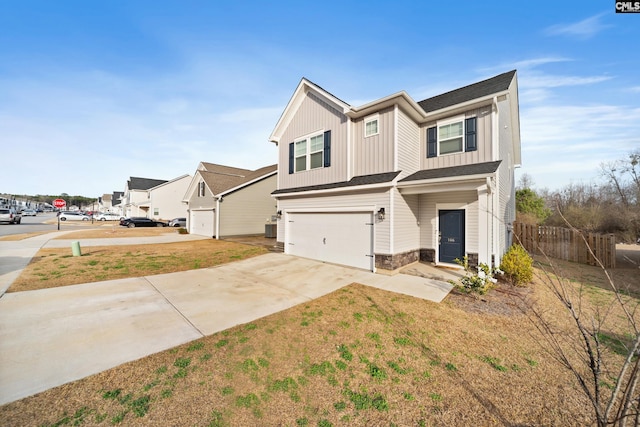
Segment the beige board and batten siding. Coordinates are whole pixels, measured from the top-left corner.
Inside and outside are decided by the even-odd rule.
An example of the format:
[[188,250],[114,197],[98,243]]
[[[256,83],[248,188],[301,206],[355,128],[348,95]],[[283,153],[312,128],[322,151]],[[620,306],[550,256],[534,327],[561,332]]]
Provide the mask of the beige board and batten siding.
[[[343,193],[339,195],[321,195],[315,194],[308,197],[301,197],[289,198],[283,195],[279,200],[278,209],[284,213],[282,217],[278,220],[277,235],[277,241],[284,243],[286,240],[285,231],[288,211],[301,212],[346,211],[358,207],[365,207],[373,212],[377,211],[381,207],[385,207],[385,211],[389,209],[389,190],[385,189],[378,191],[370,190],[357,193]],[[374,228],[374,253],[390,253],[390,229],[388,220],[379,221],[376,218]]]
[[[312,92],[308,92],[294,117],[287,127],[278,145],[279,160],[278,189],[301,187],[344,181],[348,180],[347,173],[347,162],[348,118],[342,113]],[[331,130],[331,166],[318,168],[289,174],[289,144],[305,136],[327,130]]]
[[430,158],[426,158],[426,139],[427,129],[437,125],[435,121],[422,126],[420,132],[420,146],[421,170],[474,164],[494,161],[492,153],[492,143],[491,104],[484,107],[468,111],[464,114],[465,118],[477,117],[477,151],[441,155]]
[[276,200],[270,195],[276,188],[277,174],[273,175],[239,190],[223,196],[223,202],[220,203],[220,236],[263,234],[265,231],[265,224],[269,223],[271,219],[276,213]]
[[420,230],[420,248],[437,249],[438,243],[438,228],[439,226],[438,209],[445,205],[447,209],[465,209],[465,251],[470,252],[477,253],[479,248],[478,235],[478,196],[477,191],[469,191],[433,193],[420,195],[419,206]]
[[420,170],[420,145],[420,127],[400,109],[398,108],[397,120],[398,124],[397,135],[397,143],[398,169],[401,171],[397,178],[399,180]]
[[[394,119],[395,114],[393,108],[387,108],[373,115],[358,120],[353,123],[353,132],[352,167],[354,176],[368,175],[394,171],[394,134],[395,130]],[[377,115],[378,121],[378,134],[373,136],[365,137],[364,130],[364,124],[367,119]]]

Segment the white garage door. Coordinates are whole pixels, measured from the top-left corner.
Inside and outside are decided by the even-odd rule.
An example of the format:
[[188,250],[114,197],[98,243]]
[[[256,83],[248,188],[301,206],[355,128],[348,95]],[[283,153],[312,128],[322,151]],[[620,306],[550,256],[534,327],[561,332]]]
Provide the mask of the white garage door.
[[201,235],[209,237],[213,237],[215,234],[215,223],[214,210],[201,210],[195,211],[195,210],[190,212],[189,230],[190,234]]
[[287,253],[298,256],[360,268],[373,271],[373,228],[371,212],[324,212],[322,213],[289,213],[288,218],[287,241],[285,247]]

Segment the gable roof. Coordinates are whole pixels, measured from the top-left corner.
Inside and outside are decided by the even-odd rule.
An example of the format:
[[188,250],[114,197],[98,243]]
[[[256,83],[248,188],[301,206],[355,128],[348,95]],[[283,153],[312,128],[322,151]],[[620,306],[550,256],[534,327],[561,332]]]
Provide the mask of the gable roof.
[[423,100],[418,102],[418,105],[427,113],[479,98],[508,90],[515,74],[517,70],[512,70],[491,78],[460,88]]
[[112,195],[112,206],[116,206],[120,204],[121,204],[121,198],[124,194],[124,192],[114,191]]
[[308,93],[314,93],[341,112],[346,114],[351,108],[351,106],[327,91],[318,85],[304,78],[302,78],[291,98],[287,104],[276,125],[269,138],[269,140],[277,145],[283,133],[288,126],[298,109],[302,104]]
[[221,174],[225,174],[241,176],[246,176],[247,174],[252,172],[251,170],[222,165],[212,163],[202,162],[200,164],[204,169],[205,171],[217,173]]
[[401,171],[389,172],[368,175],[356,176],[347,181],[317,185],[282,189],[278,189],[270,194],[294,193],[301,192],[323,190],[328,190],[340,188],[356,187],[356,186],[380,184],[387,183],[393,181],[400,172]]
[[216,198],[223,195],[228,194],[252,183],[277,173],[277,164],[267,166],[254,170],[235,168],[227,166],[201,162],[201,165],[207,165],[206,170],[197,170],[193,178],[187,194],[192,192],[199,175]]
[[446,178],[492,174],[496,172],[502,160],[497,161],[456,166],[433,169],[422,170],[414,173],[400,180],[399,183],[413,181],[418,181],[442,178]]
[[127,188],[130,190],[147,190],[151,188],[167,182],[167,180],[162,180],[145,178],[135,177],[131,177],[127,182]]

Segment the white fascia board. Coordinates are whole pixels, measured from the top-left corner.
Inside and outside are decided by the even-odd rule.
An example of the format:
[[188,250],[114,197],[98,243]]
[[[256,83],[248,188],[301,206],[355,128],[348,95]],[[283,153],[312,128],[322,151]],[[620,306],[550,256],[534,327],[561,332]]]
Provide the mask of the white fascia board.
[[267,178],[273,175],[277,174],[277,169],[254,179],[250,181],[243,183],[237,186],[230,189],[224,191],[219,194],[218,197],[221,198],[226,195],[231,193],[248,186],[252,185],[252,184]]
[[199,177],[201,177],[200,173],[200,169],[198,169],[194,174],[184,196],[183,197],[183,202],[184,202],[188,203],[192,194],[194,190],[194,186],[195,186],[197,182]]
[[148,191],[152,191],[164,186],[171,184],[182,179],[186,177],[190,177],[190,175],[186,174],[183,175],[178,177],[161,184],[158,185],[149,189]]
[[490,174],[485,174],[469,175],[457,177],[448,177],[431,179],[415,181],[411,181],[407,183],[398,183],[397,187],[402,194],[417,194],[444,191],[458,191],[467,189],[471,190],[476,188],[480,185],[486,185],[487,178],[496,175],[494,173]]
[[404,91],[399,92],[369,103],[359,107],[353,107],[345,114],[352,119],[358,119],[372,114],[385,108],[397,105],[403,109],[411,118],[417,122],[423,121],[426,117],[421,107]]
[[300,191],[288,193],[282,193],[271,195],[276,198],[303,197],[318,195],[323,195],[335,193],[358,192],[363,190],[367,190],[386,189],[393,187],[393,184],[391,182],[387,183],[379,184],[363,185],[344,187],[340,187],[328,189],[318,190]]
[[344,113],[350,110],[350,106],[342,101],[306,79],[302,78],[290,100],[284,110],[269,138],[270,141],[278,145],[284,131],[286,129],[309,92],[313,92],[320,97],[324,98],[328,103],[332,104],[340,111]]

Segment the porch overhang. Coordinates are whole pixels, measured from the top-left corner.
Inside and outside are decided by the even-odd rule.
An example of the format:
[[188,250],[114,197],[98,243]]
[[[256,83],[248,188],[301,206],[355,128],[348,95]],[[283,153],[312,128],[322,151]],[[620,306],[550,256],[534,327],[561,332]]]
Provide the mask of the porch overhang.
[[492,192],[495,180],[496,173],[501,161],[490,162],[434,169],[419,171],[400,180],[397,184],[398,190],[403,194],[418,194],[457,191],[476,190],[486,185],[487,192]]
[[407,183],[398,183],[397,187],[401,194],[408,195],[416,194],[437,193],[459,191],[464,191],[477,190],[485,186],[489,189],[493,187],[492,180],[493,175],[479,176],[470,176],[463,179],[454,179],[448,178],[424,180]]

